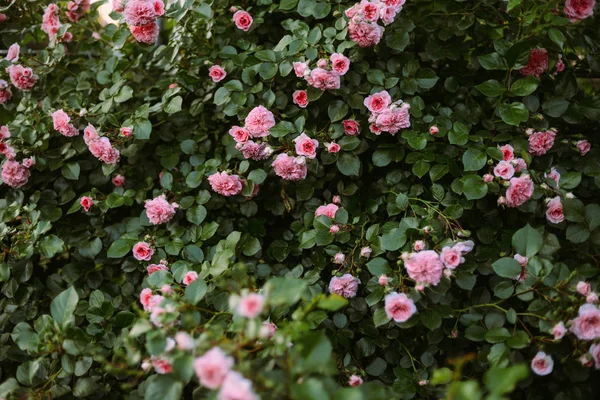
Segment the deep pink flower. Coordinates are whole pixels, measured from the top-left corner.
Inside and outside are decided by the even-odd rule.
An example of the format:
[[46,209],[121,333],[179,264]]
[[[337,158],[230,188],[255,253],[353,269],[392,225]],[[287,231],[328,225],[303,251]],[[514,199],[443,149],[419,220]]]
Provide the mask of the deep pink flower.
[[253,21],[253,19],[251,15],[247,12],[242,10],[239,10],[234,13],[233,18],[234,23],[238,29],[240,29],[246,32],[247,31],[251,28]]
[[41,27],[44,32],[48,34],[49,38],[51,39],[55,38],[58,31],[61,25],[58,16],[58,8],[55,3],[50,3],[46,8],[43,15]]
[[277,156],[274,161],[272,165],[276,174],[277,175],[286,180],[296,181],[305,179],[307,174],[307,170],[305,162],[305,158],[303,156],[293,157],[283,153]]
[[379,92],[371,95],[366,98],[363,103],[366,108],[373,114],[378,114],[384,111],[392,102],[391,97],[388,92],[384,90],[384,91]]
[[312,139],[304,133],[294,139],[296,153],[300,156],[305,156],[312,159],[316,158],[316,153],[319,143],[316,139]]
[[508,180],[513,177],[515,171],[513,165],[508,161],[500,161],[496,167],[494,169],[494,175],[501,178],[505,180]]
[[176,203],[169,203],[166,199],[165,195],[161,195],[153,199],[145,201],[145,205],[146,213],[148,217],[150,222],[154,225],[165,223],[171,220],[176,212],[176,209],[180,206]]
[[546,154],[552,147],[554,143],[556,132],[552,130],[549,130],[545,132],[535,132],[530,135],[528,139],[529,141],[529,152],[533,155],[540,156]]
[[158,38],[159,32],[159,26],[155,21],[145,25],[130,25],[129,28],[133,36],[138,42],[148,44],[154,44]]
[[132,250],[134,258],[135,258],[140,261],[150,261],[150,260],[154,253],[154,251],[147,242],[138,242],[133,246]]
[[356,43],[361,47],[368,47],[376,45],[379,43],[383,34],[384,28],[380,26],[375,23],[371,23],[364,21],[358,22],[358,23],[351,20],[348,27],[350,39]]
[[140,303],[144,306],[144,310],[148,311],[149,307],[149,302],[153,295],[152,290],[148,288],[146,288],[141,291],[140,296]]
[[[153,23],[161,15],[157,15],[157,9],[160,13],[161,7],[160,5],[155,9],[154,1],[146,0],[128,0],[125,5],[124,12],[125,19],[128,25],[133,26],[141,26]],[[164,13],[164,2],[162,8]],[[161,4],[162,1],[158,0]]]
[[520,70],[521,74],[525,76],[533,76],[537,78],[543,73],[548,70],[548,53],[546,49],[540,48],[536,48],[531,50],[529,60],[527,65]]
[[591,148],[591,144],[586,140],[581,140],[576,143],[576,146],[580,152],[581,155],[583,156],[587,154],[590,150]]
[[325,147],[326,146],[329,153],[336,153],[340,151],[341,149],[340,145],[334,142],[330,142],[332,143],[325,143]]
[[8,49],[6,58],[8,61],[17,62],[19,57],[20,49],[20,47],[18,43],[14,43]]
[[239,373],[234,371],[230,371],[225,378],[217,397],[217,400],[258,400],[258,396],[256,396],[252,389],[252,382],[244,377]]
[[354,375],[351,375],[349,379],[348,384],[351,387],[357,387],[363,384],[363,380],[362,378],[358,376],[353,374]]
[[315,218],[321,215],[325,215],[331,219],[335,218],[336,213],[339,208],[336,204],[331,203],[326,205],[320,206],[316,209],[315,214]]
[[172,367],[171,363],[167,360],[163,358],[153,358],[152,360],[152,364],[155,370],[158,374],[168,374],[172,372]]
[[518,207],[525,203],[528,199],[532,196],[534,188],[534,184],[529,175],[524,175],[520,177],[513,177],[510,181],[510,185],[506,193],[506,202],[509,207]]
[[218,172],[210,176],[209,176],[208,180],[213,190],[214,191],[222,195],[227,197],[236,195],[242,192],[242,184],[238,176],[239,175],[230,175],[224,171],[222,172]]
[[585,19],[593,15],[593,11],[596,4],[596,0],[566,0],[564,10],[564,12],[571,22],[576,22],[576,21]]
[[128,137],[132,136],[133,132],[133,128],[131,127],[121,127],[119,130],[122,136],[123,135],[124,137]]
[[112,178],[112,183],[117,187],[121,187],[124,185],[125,181],[125,177],[119,174],[118,174]]
[[408,298],[405,293],[400,293],[392,292],[385,297],[385,311],[388,318],[392,319],[396,322],[402,323],[407,321],[417,310],[413,300]]
[[162,264],[149,264],[146,269],[149,276],[156,272],[161,270],[168,271],[168,267],[166,265]]
[[188,271],[184,276],[182,280],[182,283],[187,286],[198,279],[198,273],[195,271]]
[[543,376],[550,374],[552,372],[554,363],[552,357],[541,351],[536,354],[536,355],[531,362],[531,367],[534,373],[538,375]]
[[275,124],[274,114],[263,106],[258,106],[253,108],[245,119],[245,127],[250,133],[254,137],[264,137],[269,135],[269,131]]
[[405,267],[411,279],[420,284],[429,284],[436,286],[441,279],[444,266],[436,252],[432,250],[427,250],[411,254],[410,254],[405,261]]
[[500,149],[503,155],[503,160],[506,161],[512,161],[514,158],[514,150],[512,146],[508,144],[505,145],[501,147],[500,148]]
[[462,256],[460,251],[453,247],[444,247],[440,254],[440,260],[447,268],[454,269],[459,265],[464,262],[464,258]]
[[6,70],[9,74],[12,84],[19,89],[23,91],[28,91],[32,90],[38,79],[38,76],[34,74],[31,68],[25,68],[21,65],[12,65],[6,68]]
[[227,74],[226,72],[221,66],[217,65],[214,65],[209,68],[209,75],[213,81],[214,82],[219,82],[225,78]]
[[429,133],[433,136],[435,136],[438,132],[439,134],[439,129],[438,127],[434,125],[429,128]]
[[94,203],[93,204],[93,200],[89,197],[87,196],[83,196],[80,200],[80,204],[84,209],[87,212],[89,212]]
[[237,143],[244,143],[248,141],[250,136],[250,134],[247,129],[237,126],[233,126],[229,131],[229,133],[234,139]]
[[294,104],[295,104],[302,108],[306,108],[309,102],[308,99],[306,90],[295,90],[293,94],[293,100]]
[[0,14],[0,23],[3,22],[5,22],[8,18],[5,14],[1,13]]
[[1,175],[4,183],[14,188],[19,188],[27,184],[28,180],[30,176],[30,172],[27,167],[15,161],[9,159],[5,161],[3,166]]
[[4,80],[0,79],[0,105],[6,104],[11,98],[12,97],[12,93],[9,87],[8,88],[8,83]]
[[354,136],[358,134],[360,130],[358,122],[352,119],[348,119],[343,121],[344,130],[345,134],[350,136]]
[[237,308],[237,313],[241,316],[247,318],[254,318],[261,314],[264,306],[265,299],[261,294],[255,293],[248,293],[240,297],[239,302]]
[[348,274],[344,274],[344,275],[340,277],[334,276],[331,280],[329,285],[329,289],[330,293],[334,293],[346,298],[351,298],[355,297],[357,292],[360,281],[352,275]]
[[600,337],[600,310],[595,306],[591,304],[584,304],[579,309],[578,316],[570,322],[572,323],[570,331],[576,335],[579,339],[589,341],[594,339]]
[[558,224],[564,220],[563,208],[560,197],[557,196],[548,202],[547,206],[546,217],[548,221],[554,224]]
[[216,389],[221,386],[227,375],[234,364],[233,358],[228,356],[218,347],[213,347],[213,348],[194,360],[194,369],[201,385],[210,389]]
[[339,75],[344,75],[349,69],[350,64],[350,60],[342,54],[338,53],[331,54],[330,60],[332,64],[332,71]]

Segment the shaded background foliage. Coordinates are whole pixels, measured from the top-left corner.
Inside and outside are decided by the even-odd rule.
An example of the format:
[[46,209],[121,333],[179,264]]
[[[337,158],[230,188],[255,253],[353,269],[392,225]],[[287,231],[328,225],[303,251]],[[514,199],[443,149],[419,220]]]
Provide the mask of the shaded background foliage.
[[[594,18],[571,24],[557,1],[409,1],[375,48],[358,48],[347,37],[346,3],[305,0],[261,1],[248,3],[186,1],[168,5],[157,46],[137,44],[124,23],[100,25],[96,2],[82,20],[66,25],[74,40],[67,44],[51,43],[39,27],[46,2],[14,2],[2,7],[9,19],[0,25],[3,47],[21,43],[20,63],[32,67],[40,79],[30,94],[13,89],[13,99],[0,110],[0,122],[11,129],[11,144],[22,157],[35,157],[28,185],[18,190],[3,185],[0,207],[2,241],[0,319],[1,395],[44,397],[179,398],[208,396],[191,379],[191,358],[182,357],[174,377],[149,376],[139,369],[140,360],[164,350],[164,332],[149,327],[137,299],[143,286],[159,287],[167,277],[147,278],[146,266],[129,255],[132,245],[146,237],[157,251],[153,260],[168,259],[177,283],[188,270],[196,270],[208,284],[204,295],[182,314],[182,328],[229,345],[246,330],[226,312],[228,296],[245,288],[258,289],[274,277],[288,277],[282,301],[272,303],[270,318],[279,325],[283,342],[239,350],[240,366],[264,398],[425,398],[439,396],[474,399],[486,392],[502,397],[520,379],[512,398],[595,398],[594,369],[583,367],[577,359],[590,346],[571,337],[555,342],[548,333],[556,322],[573,318],[583,300],[574,293],[574,283],[586,279],[597,287],[600,210],[597,205],[600,165],[595,135],[600,117],[600,98],[597,91],[599,33]],[[331,155],[321,148],[303,182],[285,182],[271,172],[271,161],[246,161],[227,132],[259,104],[274,112],[277,124],[270,133],[281,150],[293,149],[292,137],[304,131],[322,143],[336,139],[343,151]],[[406,276],[399,256],[422,238],[437,250],[458,237],[470,237],[477,245],[451,279],[418,293]],[[518,209],[497,206],[497,198],[504,190],[500,182],[485,183],[482,178],[503,156],[497,147],[509,142],[525,161],[537,186],[532,199]],[[294,75],[292,61],[317,59],[335,52],[346,54],[352,62],[339,90],[325,92],[308,87],[309,106],[304,110],[292,104],[291,93],[308,85]],[[364,97],[384,89],[411,105],[411,127],[394,136],[369,133]],[[62,107],[80,131],[90,122],[121,151],[121,161],[115,166],[103,164],[90,155],[82,137],[66,138],[54,131],[50,113]],[[405,324],[390,323],[381,306],[387,289],[376,283],[382,272],[392,277],[393,290],[409,292],[417,304],[418,314]],[[339,268],[330,261],[340,250],[352,261],[351,272],[361,279],[360,293],[346,304],[325,296],[330,278]],[[211,191],[205,177],[228,168],[249,180],[243,194],[249,196],[253,184],[260,184],[259,196],[225,198]],[[545,176],[553,166],[561,171],[560,193],[572,192],[578,199],[564,200],[566,222],[556,225],[546,222],[544,198],[557,190]],[[176,217],[166,225],[150,226],[143,208],[144,201],[162,194],[181,205]],[[558,129],[555,146],[543,157],[530,156],[525,129]],[[539,348],[554,356],[555,368],[551,377],[528,376],[518,365],[529,362]],[[330,202],[334,195],[341,195],[343,211],[335,219],[346,228],[335,237],[328,232],[332,221],[313,217],[317,206]],[[538,79],[520,75],[535,47],[549,50],[549,70]],[[494,264],[499,258],[525,252],[530,259],[526,282],[512,280],[513,265]],[[242,5],[255,19],[248,33],[235,29],[229,7]],[[208,69],[214,62],[227,70],[227,79],[215,85],[208,77]],[[355,118],[362,128],[358,136],[345,136],[341,120]],[[372,384],[356,389],[340,389],[354,372]],[[583,158],[573,144],[584,138],[592,143],[592,151]],[[84,213],[78,201],[85,194],[96,200],[91,212]],[[370,262],[358,256],[359,248],[369,245],[374,251]],[[126,177],[125,187],[114,187],[110,178],[118,173]],[[65,292],[65,304],[53,311],[50,301]],[[134,126],[133,139],[118,134],[121,126]],[[554,75],[560,53],[567,67]],[[436,136],[428,134],[432,124],[440,129]],[[287,351],[287,339],[300,349]],[[11,63],[2,59],[1,71]]]

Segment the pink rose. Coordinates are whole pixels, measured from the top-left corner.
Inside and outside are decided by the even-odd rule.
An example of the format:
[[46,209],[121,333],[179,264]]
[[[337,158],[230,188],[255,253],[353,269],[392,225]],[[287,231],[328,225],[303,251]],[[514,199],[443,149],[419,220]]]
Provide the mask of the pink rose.
[[425,249],[425,242],[422,240],[418,240],[414,242],[413,249],[416,251],[421,251]]
[[440,254],[440,260],[447,268],[454,269],[459,265],[464,262],[464,258],[462,257],[461,252],[454,248],[448,247],[444,247]]
[[8,61],[17,62],[19,57],[20,50],[20,46],[18,43],[14,43],[8,49],[6,58]]
[[209,389],[216,389],[221,386],[226,376],[230,371],[234,363],[233,358],[228,356],[218,347],[213,347],[213,348],[194,360],[194,369],[201,385]]
[[130,25],[129,28],[132,35],[138,42],[146,44],[154,44],[158,38],[159,32],[159,25],[155,22],[144,25]]
[[0,23],[3,22],[5,22],[8,18],[5,14],[1,13],[0,14]]
[[260,337],[266,339],[272,339],[275,334],[277,330],[277,326],[273,322],[265,321],[264,321],[260,329]]
[[182,283],[187,286],[198,279],[198,273],[195,271],[188,271],[184,276],[182,280]]
[[385,297],[385,311],[388,318],[392,319],[396,322],[402,323],[407,321],[411,316],[415,314],[417,310],[413,300],[408,298],[405,293],[400,293],[392,292]]
[[93,200],[89,197],[87,196],[83,196],[80,200],[80,205],[84,208],[85,212],[89,212],[94,203],[93,204]]
[[145,201],[145,205],[146,213],[148,217],[151,224],[156,225],[168,222],[172,219],[176,212],[176,209],[180,206],[176,203],[169,203],[166,199],[165,195],[161,195],[153,199]]
[[372,249],[369,247],[367,246],[362,248],[360,254],[362,257],[369,258],[372,253]]
[[239,301],[237,308],[237,313],[241,316],[247,318],[254,318],[261,314],[264,306],[265,299],[261,294],[255,293],[249,293],[242,296]]
[[0,79],[0,105],[6,104],[12,97],[12,93],[8,86],[8,83],[4,80]]
[[274,114],[263,106],[258,106],[253,108],[245,119],[245,127],[253,137],[264,137],[269,135],[269,131],[275,124]]
[[598,298],[598,294],[592,292],[586,296],[586,302],[592,304],[598,302],[599,296]]
[[248,141],[250,136],[250,134],[247,129],[237,126],[233,126],[229,131],[229,133],[234,139],[237,143],[244,143]]
[[252,17],[248,12],[240,10],[239,10],[235,12],[233,16],[233,20],[237,28],[242,30],[246,32],[247,31],[251,28],[253,22],[253,18]]
[[556,132],[552,130],[549,130],[545,132],[535,132],[529,136],[529,152],[533,155],[540,156],[546,154],[552,147],[554,143]]
[[296,181],[300,180],[305,179],[307,174],[307,170],[305,162],[305,158],[301,156],[297,157],[288,156],[287,154],[283,153],[277,156],[272,165],[276,174],[277,175],[286,180]]
[[322,58],[317,61],[317,67],[322,68],[326,68],[328,64],[327,60],[323,58]]
[[351,20],[348,26],[350,39],[356,43],[361,47],[368,47],[376,45],[379,43],[383,34],[384,28],[380,26],[375,23],[371,23],[364,21],[358,22],[354,22],[354,20]]
[[90,124],[88,124],[88,125],[84,130],[84,139],[85,143],[89,145],[90,142],[96,140],[100,138],[94,126]]
[[353,374],[354,375],[351,375],[349,379],[348,384],[351,387],[357,387],[363,384],[363,380],[362,378],[358,376]]
[[133,26],[142,26],[154,23],[157,18],[164,13],[164,4],[161,0],[156,1],[142,0],[128,0],[125,5],[124,12],[125,19],[128,25]]
[[429,128],[429,131],[430,135],[434,136],[435,135],[440,132],[438,127],[434,125]]
[[172,372],[172,366],[169,361],[163,358],[155,358],[152,360],[152,364],[155,370],[158,374],[168,374]]
[[581,140],[576,143],[576,146],[580,152],[581,155],[583,156],[587,154],[590,150],[591,148],[591,144],[586,140]]
[[390,105],[392,101],[391,97],[388,92],[384,90],[384,91],[379,92],[371,95],[366,98],[363,103],[368,110],[374,114],[377,114],[382,112]]
[[172,288],[170,285],[166,284],[160,288],[161,293],[162,293],[165,295],[171,295],[173,292]]
[[2,125],[1,127],[0,125],[0,142],[4,139],[8,139],[12,136],[11,135],[9,128],[5,125]]
[[600,369],[600,343],[595,343],[590,346],[589,353],[591,356],[594,362],[595,366],[596,369]]
[[341,203],[341,197],[339,195],[335,195],[334,197],[333,195],[332,202],[335,204],[340,205]]
[[327,146],[327,151],[330,153],[336,153],[340,151],[341,149],[340,145],[336,143],[332,142],[330,143],[325,143],[326,148]]
[[158,271],[164,270],[162,271],[168,271],[168,267],[166,265],[162,264],[149,264],[146,269],[149,276]]
[[531,50],[529,60],[527,65],[520,70],[521,74],[525,76],[533,76],[537,78],[543,73],[548,70],[548,53],[546,49],[540,48],[536,48]]
[[140,261],[150,261],[150,260],[154,253],[154,251],[147,242],[139,242],[134,245],[132,250],[134,258],[135,258]]
[[410,127],[410,113],[409,115],[410,104],[404,103],[399,107],[386,108],[375,117],[375,124],[381,131],[389,133],[393,135],[402,129]]
[[588,282],[583,281],[579,281],[577,284],[576,289],[578,293],[584,296],[587,296],[590,292],[591,288],[591,284]]
[[325,215],[331,219],[335,218],[336,211],[340,208],[335,204],[331,203],[323,206],[319,206],[315,212],[315,218],[321,215]]
[[28,168],[22,165],[15,161],[9,159],[5,161],[3,166],[1,175],[3,182],[9,186],[14,188],[18,188],[22,187],[27,184],[28,180],[30,176],[30,172]]
[[349,69],[350,64],[350,60],[342,54],[338,53],[331,54],[330,60],[332,64],[332,71],[339,75],[344,75]]
[[112,178],[112,183],[117,187],[121,187],[124,185],[125,181],[125,180],[124,176],[118,174]]
[[331,71],[328,71],[322,68],[316,68],[309,72],[311,73],[306,79],[309,84],[314,87],[321,90],[335,90],[340,88],[340,76],[335,73]]
[[236,146],[242,153],[246,159],[258,160],[262,160],[267,158],[271,155],[271,150],[269,146],[264,143],[256,143],[251,140],[249,140],[244,143],[238,143]]
[[301,156],[305,156],[312,159],[316,158],[316,151],[318,147],[319,143],[316,139],[312,139],[304,133],[294,139],[296,153]]
[[578,317],[577,317],[571,321],[571,326],[570,331],[576,335],[579,339],[589,341],[594,339],[600,337],[600,310],[595,306],[591,304],[584,304],[579,308]]
[[548,202],[547,206],[546,217],[548,221],[554,224],[561,223],[564,219],[563,209],[561,201],[558,195]]
[[484,174],[483,176],[483,180],[485,183],[489,183],[493,181],[494,180],[494,176],[490,174]]
[[214,82],[219,82],[225,78],[227,74],[226,72],[221,66],[217,65],[214,65],[209,68],[209,75],[213,81]]
[[508,161],[500,161],[496,167],[494,169],[494,175],[501,178],[505,180],[508,180],[513,177],[515,171],[513,165]]
[[527,265],[528,261],[528,257],[525,257],[519,254],[515,254],[513,258],[522,266],[520,267],[524,267]]
[[378,280],[378,284],[382,286],[388,286],[389,284],[389,279],[387,275],[383,274],[384,275],[379,276]]
[[503,155],[503,160],[506,161],[512,161],[514,158],[514,150],[512,146],[508,144],[501,147],[500,148],[501,151]]
[[294,62],[293,65],[294,71],[297,77],[304,77],[306,73],[310,73],[310,70],[306,62]]
[[344,274],[344,275],[340,277],[334,276],[331,280],[329,285],[329,289],[330,293],[334,293],[343,297],[347,298],[351,298],[355,297],[357,292],[360,281],[352,275],[348,274]]
[[29,158],[23,159],[22,164],[25,167],[29,169],[35,165],[35,159],[31,157]]
[[338,225],[335,224],[330,226],[329,231],[330,233],[335,234],[339,233],[340,229],[339,225]]
[[124,11],[125,1],[127,0],[112,0],[112,10],[115,12],[121,13]]
[[38,79],[38,76],[34,74],[31,68],[25,68],[21,65],[12,65],[6,68],[6,70],[9,74],[12,84],[19,89],[23,91],[28,91],[32,90]]
[[125,136],[123,137],[128,137],[132,136],[133,132],[133,128],[131,127],[121,127],[120,130],[121,135]]
[[258,396],[252,391],[252,382],[244,377],[239,373],[231,370],[226,376],[224,381],[218,394],[218,400],[257,400]]
[[517,158],[511,161],[511,162],[515,168],[515,172],[520,172],[528,167],[527,166],[526,161],[521,158]]
[[333,263],[340,265],[343,265],[345,261],[345,256],[343,253],[339,252],[340,253],[336,253],[334,257]]
[[58,31],[61,25],[58,16],[58,8],[55,4],[51,3],[46,8],[43,15],[42,20],[42,25],[41,27],[44,32],[48,34],[49,38],[51,39],[55,38]]
[[75,22],[79,21],[90,9],[90,0],[73,0],[68,2],[67,6],[67,10],[66,14],[70,21]]
[[[89,152],[101,161],[105,162],[107,164],[116,164],[119,159],[119,151],[113,148],[112,145],[107,137],[100,137],[100,138],[87,141]],[[92,131],[88,129],[88,133],[92,136]],[[86,133],[84,129],[84,136]]]
[[70,117],[61,109],[60,109],[51,114],[53,121],[53,126],[55,130],[59,132],[66,137],[70,137],[77,136],[79,132],[70,122]]
[[551,169],[551,172],[547,174],[545,174],[545,177],[550,179],[554,180],[556,184],[556,188],[559,188],[559,186],[561,175],[553,166]]
[[441,279],[444,266],[436,252],[431,250],[423,251],[411,254],[405,261],[405,267],[408,273],[409,277],[418,283],[424,284],[426,283],[435,286],[438,284]]
[[348,119],[343,121],[344,131],[346,135],[353,136],[357,135],[359,132],[359,126],[358,122],[352,119]]
[[510,185],[506,193],[506,202],[509,207],[518,207],[525,203],[533,194],[534,186],[533,182],[528,175],[524,175],[518,178],[514,177],[510,180]]
[[227,197],[236,195],[242,192],[242,184],[238,176],[239,175],[230,175],[224,171],[222,172],[218,172],[210,176],[209,176],[208,180],[213,190],[214,191],[222,195]]
[[307,90],[298,90],[293,93],[293,100],[294,104],[295,104],[302,108],[306,108],[308,104]]
[[192,337],[187,333],[182,331],[176,333],[175,337],[176,345],[179,350],[192,350],[194,347],[194,341]]
[[567,331],[563,322],[560,322],[553,327],[552,331],[553,337],[554,335],[554,340],[559,340],[563,338]]
[[596,4],[595,0],[566,0],[564,10],[565,15],[569,18],[571,22],[576,22],[576,21],[585,19],[593,15],[593,10]]
[[141,291],[140,296],[140,302],[143,306],[144,310],[148,310],[150,299],[152,298],[153,294],[152,295],[152,290],[148,288],[146,288]]
[[534,373],[538,375],[543,376],[550,374],[552,372],[554,363],[552,357],[541,351],[536,354],[536,355],[531,362],[531,367]]

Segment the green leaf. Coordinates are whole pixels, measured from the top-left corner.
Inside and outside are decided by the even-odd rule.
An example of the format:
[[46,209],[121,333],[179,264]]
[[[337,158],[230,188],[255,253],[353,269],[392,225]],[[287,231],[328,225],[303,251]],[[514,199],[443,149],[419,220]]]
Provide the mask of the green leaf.
[[355,154],[351,153],[343,153],[336,162],[337,167],[341,173],[347,176],[357,176],[359,175],[361,163],[359,158]]
[[196,225],[200,225],[203,222],[207,215],[207,211],[205,207],[201,205],[197,205],[188,209],[186,212],[186,219],[191,223]]
[[122,103],[132,98],[133,96],[133,90],[131,87],[127,86],[123,86],[120,91],[118,95],[114,97],[114,101],[118,103]]
[[569,101],[563,98],[554,98],[556,99],[547,100],[542,104],[542,108],[547,115],[551,117],[557,118],[563,115],[567,110],[569,106]]
[[320,299],[318,303],[317,302],[317,307],[324,310],[332,311],[336,311],[344,307],[349,303],[347,299],[336,294],[331,294],[330,296]]
[[476,149],[468,149],[463,155],[462,159],[464,166],[464,171],[477,171],[486,166],[487,158],[486,154]]
[[418,70],[415,76],[418,86],[425,89],[429,89],[434,87],[439,79],[434,70],[428,68],[424,68]]
[[522,268],[520,264],[513,258],[509,257],[505,257],[498,260],[491,265],[497,275],[507,278],[513,278],[517,276],[522,272]]
[[378,257],[371,260],[366,264],[368,269],[371,274],[377,277],[384,274],[388,274],[392,271],[387,260],[380,257]]
[[64,244],[63,240],[55,235],[51,234],[42,238],[39,244],[39,249],[43,256],[47,258],[51,258],[64,249]]
[[57,323],[61,325],[71,319],[76,308],[79,298],[77,292],[72,286],[62,292],[52,300],[50,308],[51,308],[51,314],[53,318]]
[[76,162],[71,162],[62,166],[61,171],[62,175],[67,179],[71,180],[75,180],[79,179],[80,171],[80,167],[78,163]]
[[506,341],[509,337],[510,339],[511,335],[509,331],[505,328],[503,327],[499,327],[501,328],[494,328],[485,333],[484,337],[487,342],[492,343],[500,343]]
[[348,112],[349,108],[347,104],[340,100],[336,100],[329,104],[328,109],[328,114],[331,122],[335,122],[341,120],[345,117]]
[[295,132],[296,130],[295,126],[290,122],[288,121],[282,121],[278,123],[275,126],[269,130],[270,134],[274,137],[279,138],[277,137],[282,137],[292,132]]
[[501,57],[498,53],[493,53],[486,55],[478,57],[479,62],[484,69],[488,70],[504,70],[508,69],[508,65],[505,59]]
[[133,246],[130,241],[120,239],[112,243],[106,255],[110,258],[119,258],[123,257],[130,251]]
[[548,37],[562,49],[566,40],[566,38],[564,34],[559,30],[555,28],[550,28],[548,31]]
[[542,235],[528,224],[523,228],[522,228],[515,233],[512,238],[512,246],[516,249],[517,253],[523,256],[530,258],[537,254],[542,247],[543,243],[543,239]]
[[513,392],[518,382],[527,378],[529,373],[529,369],[525,363],[508,367],[492,367],[484,374],[484,382],[491,393],[498,395],[504,395]]
[[428,172],[430,168],[430,164],[423,160],[419,160],[413,165],[412,169],[413,175],[414,173],[417,177],[421,178]]
[[568,240],[574,243],[582,243],[586,241],[590,236],[590,232],[586,226],[581,224],[572,224],[567,227],[566,236]]
[[168,101],[168,102],[164,107],[164,111],[169,114],[173,114],[182,110],[182,102],[183,100],[181,96],[177,96],[172,98]]
[[509,125],[518,126],[520,123],[525,122],[529,119],[529,111],[523,103],[518,102],[514,102],[510,104],[502,104],[499,108],[499,112],[500,116],[505,123]]
[[275,277],[268,280],[266,284],[266,290],[268,294],[268,302],[273,306],[290,306],[298,302],[308,285],[306,281],[302,279],[283,277]]
[[145,400],[180,400],[181,398],[183,387],[183,383],[178,381],[171,375],[153,375],[148,381],[149,383],[146,389],[146,393]]
[[188,285],[185,290],[185,297],[191,304],[195,305],[199,303],[205,295],[208,289],[206,282],[202,279],[197,279]]
[[500,96],[505,93],[506,89],[503,84],[495,80],[489,80],[479,85],[475,86],[476,89],[488,97],[496,97]]
[[537,88],[540,82],[536,78],[532,76],[528,76],[528,77],[518,80],[512,84],[511,89],[511,93],[520,96],[527,96],[533,93]]

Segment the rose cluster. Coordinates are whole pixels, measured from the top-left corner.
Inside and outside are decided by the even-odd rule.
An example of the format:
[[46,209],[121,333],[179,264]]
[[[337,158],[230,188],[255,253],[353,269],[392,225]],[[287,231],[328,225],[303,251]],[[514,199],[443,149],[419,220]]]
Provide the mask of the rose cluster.
[[164,4],[162,0],[128,0],[123,8],[123,1],[113,1],[113,10],[117,12],[123,12],[125,19],[134,38],[139,42],[147,44],[153,44],[156,40],[159,34],[159,27],[156,20],[164,14]]
[[379,135],[383,132],[387,132],[394,135],[400,130],[410,127],[410,105],[400,100],[393,102],[388,92],[386,90],[373,94],[364,99],[364,106],[371,112],[369,119],[370,129],[374,134]]
[[0,126],[0,154],[4,155],[6,159],[2,167],[1,177],[3,182],[9,186],[15,188],[20,188],[27,184],[30,176],[29,168],[31,168],[35,163],[33,158],[26,158],[20,163],[15,161],[16,151],[7,141],[11,135],[7,126]]
[[79,130],[73,126],[70,122],[70,117],[61,109],[60,109],[51,114],[52,116],[54,129],[64,136],[69,137],[79,136]]
[[104,136],[100,137],[94,126],[89,124],[84,130],[84,140],[87,145],[90,152],[99,160],[107,164],[116,164],[120,158],[120,154],[119,150],[115,149],[108,138]]
[[[322,58],[317,61],[316,68],[310,69],[308,63],[301,61],[293,63],[294,71],[297,77],[304,78],[309,85],[321,90],[335,90],[340,88],[341,81],[340,77],[346,74],[350,66],[350,60],[342,54],[338,53],[334,53],[328,59]],[[294,99],[295,103],[304,108],[309,103],[305,96],[306,92],[300,92],[295,92]]]
[[67,7],[68,11],[65,13],[70,21],[75,22],[79,21],[83,16],[83,15],[89,11],[90,7],[90,0],[74,0],[68,2]]
[[380,41],[384,31],[384,28],[376,23],[380,20],[386,26],[392,23],[404,5],[405,0],[363,0],[359,3],[357,3],[344,12],[349,19],[348,31],[351,39],[361,47],[368,47],[377,45]]
[[13,85],[20,90],[25,91],[31,91],[39,78],[33,71],[31,68],[20,65],[11,65],[5,69],[9,74],[10,79]]

